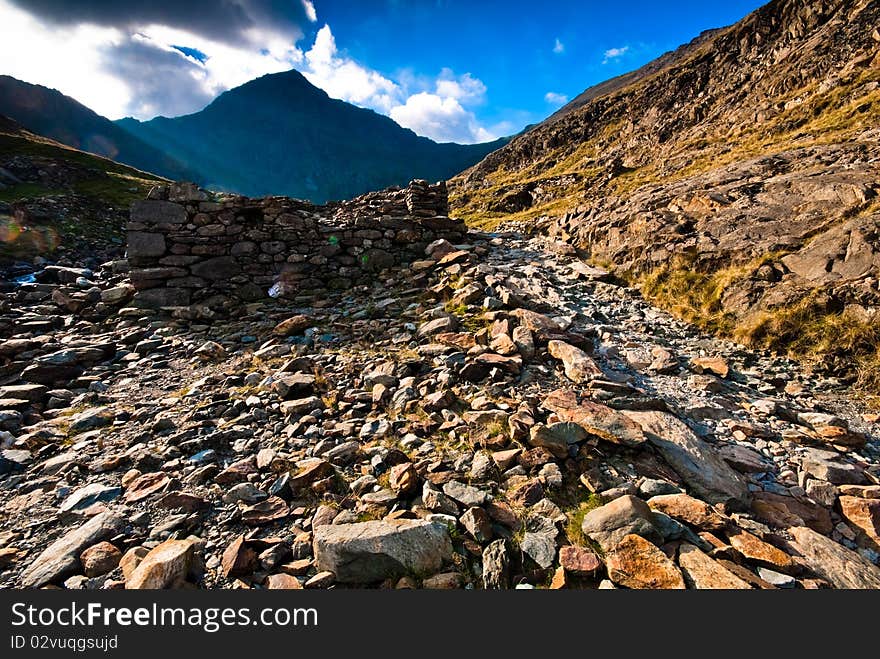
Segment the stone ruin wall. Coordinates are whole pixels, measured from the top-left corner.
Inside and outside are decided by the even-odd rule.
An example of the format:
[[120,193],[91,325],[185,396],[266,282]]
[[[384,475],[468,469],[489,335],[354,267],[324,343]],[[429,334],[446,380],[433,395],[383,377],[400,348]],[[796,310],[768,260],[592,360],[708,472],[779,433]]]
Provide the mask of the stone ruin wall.
[[195,304],[224,305],[268,299],[271,289],[285,297],[319,294],[327,290],[342,290],[374,280],[377,272],[423,259],[425,246],[439,237],[458,242],[467,230],[464,223],[448,218],[448,200],[445,182],[432,185],[418,179],[405,188],[391,188],[346,201],[319,206],[307,202],[283,197],[253,199],[231,195],[213,196],[191,184],[180,183],[154,188],[145,200],[133,203],[127,230],[127,255],[131,268],[130,279],[137,291],[133,305],[150,308],[187,306]]

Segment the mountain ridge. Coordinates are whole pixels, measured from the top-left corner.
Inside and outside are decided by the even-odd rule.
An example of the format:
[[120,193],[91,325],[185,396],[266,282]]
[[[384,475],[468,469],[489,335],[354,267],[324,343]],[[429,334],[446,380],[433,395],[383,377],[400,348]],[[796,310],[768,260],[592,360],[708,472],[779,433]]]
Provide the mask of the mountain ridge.
[[169,178],[199,180],[198,173],[171,158],[161,150],[141,140],[72,98],[54,89],[22,81],[7,75],[0,75],[0,114],[7,116],[34,133],[50,138],[65,145],[117,161],[147,172],[152,172]]
[[[440,144],[399,126],[390,118],[333,98],[307,81],[300,73],[294,70],[266,75],[223,93],[200,112],[174,118],[158,117],[145,123],[128,118],[117,123],[150,144],[161,145],[180,161],[199,162],[208,186],[254,196],[281,194],[318,201],[348,198],[367,191],[405,183],[414,178],[437,180],[446,179],[504,143],[504,139],[479,145]],[[290,158],[290,151],[305,155],[298,159]]]
[[616,83],[586,91],[575,104],[512,141],[450,182],[453,211],[478,227],[514,222],[574,245],[585,259],[610,266],[654,301],[707,328],[746,342],[809,357],[846,380],[880,382],[874,327],[880,308],[875,282],[880,270],[877,214],[880,100],[880,6],[860,0],[774,0],[732,26],[709,32]]

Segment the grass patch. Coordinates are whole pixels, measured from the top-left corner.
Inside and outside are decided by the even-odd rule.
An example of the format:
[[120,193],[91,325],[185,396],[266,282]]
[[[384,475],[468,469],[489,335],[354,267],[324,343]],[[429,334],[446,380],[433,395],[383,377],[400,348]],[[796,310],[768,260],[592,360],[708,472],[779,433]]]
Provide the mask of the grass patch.
[[783,253],[775,252],[761,256],[741,265],[732,266],[707,273],[698,271],[694,265],[692,257],[680,255],[642,276],[626,277],[641,290],[646,299],[705,330],[725,336],[731,336],[736,328],[736,319],[734,315],[724,311],[722,301],[725,291],[734,284],[749,278],[763,265],[777,260]]
[[565,530],[567,538],[572,544],[583,547],[588,547],[600,553],[602,548],[597,549],[598,545],[584,534],[582,528],[584,517],[591,511],[604,505],[602,497],[597,494],[589,493],[577,506],[566,511],[567,519]]
[[880,323],[866,321],[840,310],[829,308],[821,294],[815,293],[793,305],[758,314],[738,327],[733,337],[746,344],[784,353],[814,365],[820,364],[833,373],[841,374],[859,389],[876,396],[880,391]]
[[14,202],[22,199],[44,197],[52,194],[56,194],[58,190],[53,189],[34,183],[20,183],[0,190],[0,201],[5,202]]

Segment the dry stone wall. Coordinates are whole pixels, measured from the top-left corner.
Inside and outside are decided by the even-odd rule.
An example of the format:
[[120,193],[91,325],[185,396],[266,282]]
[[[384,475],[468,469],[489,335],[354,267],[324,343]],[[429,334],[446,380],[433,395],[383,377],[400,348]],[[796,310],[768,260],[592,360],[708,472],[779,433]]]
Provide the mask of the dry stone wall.
[[448,201],[445,183],[431,185],[418,179],[405,188],[391,188],[346,201],[317,206],[304,201],[281,197],[253,199],[232,195],[213,195],[193,185],[180,183],[153,188],[147,199],[133,203],[127,231],[127,255],[131,268],[131,281],[136,290],[134,305],[155,308],[201,304],[216,305],[259,300],[272,296],[292,297],[332,289],[339,290],[370,281],[381,270],[403,266],[424,257],[424,248],[437,238],[459,241],[467,230],[464,223],[448,218]]

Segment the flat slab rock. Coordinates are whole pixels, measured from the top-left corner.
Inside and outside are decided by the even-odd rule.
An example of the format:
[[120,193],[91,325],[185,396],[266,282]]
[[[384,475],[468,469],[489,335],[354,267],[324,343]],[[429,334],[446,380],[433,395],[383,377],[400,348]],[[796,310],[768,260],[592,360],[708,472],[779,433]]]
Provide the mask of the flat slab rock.
[[793,538],[791,546],[801,557],[802,561],[814,572],[837,588],[846,589],[880,589],[880,568],[872,564],[857,553],[843,546],[807,527],[794,527],[788,530]]
[[316,568],[320,571],[334,572],[337,583],[372,583],[392,577],[399,577],[410,574],[428,575],[438,572],[445,561],[449,561],[452,556],[452,544],[446,525],[419,520],[383,520],[348,524],[318,526],[314,532],[314,552]]
[[624,411],[625,415],[641,426],[650,442],[687,485],[699,498],[711,503],[722,503],[737,509],[747,510],[751,499],[746,482],[716,452],[710,445],[695,435],[682,421],[667,413],[656,411]]
[[53,543],[40,554],[22,576],[22,586],[29,588],[40,587],[57,582],[78,572],[81,566],[80,556],[84,550],[116,534],[126,521],[119,515],[111,512],[105,512],[97,515],[79,527],[67,533]]

